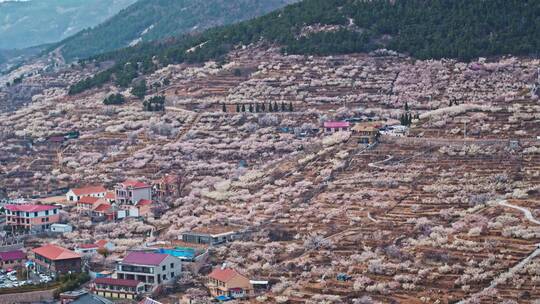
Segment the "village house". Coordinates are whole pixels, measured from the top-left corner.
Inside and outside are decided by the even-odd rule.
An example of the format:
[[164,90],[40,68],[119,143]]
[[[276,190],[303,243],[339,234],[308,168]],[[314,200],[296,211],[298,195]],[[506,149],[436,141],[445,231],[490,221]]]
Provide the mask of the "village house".
[[223,267],[214,269],[208,276],[207,286],[210,291],[210,294],[214,297],[219,297],[242,298],[247,297],[253,294],[253,288],[249,279],[234,269]]
[[78,200],[76,205],[79,212],[90,211],[91,211],[96,203],[96,201],[97,203],[100,199],[101,198],[88,196],[89,197],[83,197]]
[[9,204],[4,207],[5,209],[6,225],[12,229],[19,230],[44,231],[49,229],[52,224],[59,222],[60,218],[59,214],[59,210],[58,206],[48,205],[20,204],[15,205]]
[[83,197],[96,197],[101,198],[105,197],[107,190],[102,186],[89,186],[87,187],[70,189],[66,194],[67,200],[73,202],[77,202]]
[[0,267],[5,270],[11,269],[18,268],[23,266],[23,263],[26,259],[26,255],[23,251],[19,250],[14,250],[10,251],[0,252]]
[[184,242],[189,243],[215,245],[232,241],[238,238],[240,234],[239,231],[240,227],[226,225],[228,226],[213,226],[197,228],[193,229],[192,231],[181,233],[180,239]]
[[110,252],[113,251],[114,251],[115,247],[114,243],[111,242],[103,239],[99,240],[94,243],[99,246],[99,249],[104,249]]
[[152,291],[160,285],[174,281],[181,271],[181,262],[178,258],[165,254],[142,252],[129,252],[127,256],[121,261],[117,263],[117,279],[136,280],[144,283],[145,291]]
[[117,184],[115,187],[115,202],[118,204],[127,204],[134,205],[141,200],[152,200],[152,187],[145,183],[134,180],[126,180],[125,182]]
[[70,250],[53,244],[49,244],[44,246],[32,249],[34,256],[33,260],[36,266],[37,271],[46,273],[63,274],[81,272],[81,255]]
[[153,198],[158,201],[162,201],[168,197],[179,197],[181,188],[181,177],[177,175],[166,175],[161,178],[153,182]]
[[82,255],[91,255],[96,254],[99,248],[100,247],[96,244],[79,244],[74,248],[74,252],[75,252]]
[[135,206],[138,210],[138,216],[145,217],[149,217],[147,216],[151,215],[152,204],[153,204],[151,200],[141,199],[143,200],[139,200],[135,205]]
[[50,231],[56,233],[61,233],[59,234],[71,232],[73,231],[73,227],[69,224],[65,224],[55,223],[50,226]]
[[371,144],[375,143],[378,139],[380,134],[379,129],[371,125],[361,124],[356,124],[351,130],[353,134],[354,137],[358,138],[358,143],[367,144]]
[[112,221],[116,219],[116,214],[115,209],[111,204],[103,202],[103,203],[94,206],[91,213],[93,217],[96,217],[101,218],[107,221]]
[[136,280],[132,280],[109,278],[96,278],[93,283],[91,289],[93,293],[107,298],[120,299],[126,299],[131,300],[139,298],[145,290],[144,283],[140,282]]
[[342,131],[349,131],[350,129],[350,123],[345,121],[326,121],[328,122],[324,122],[324,133],[329,134]]

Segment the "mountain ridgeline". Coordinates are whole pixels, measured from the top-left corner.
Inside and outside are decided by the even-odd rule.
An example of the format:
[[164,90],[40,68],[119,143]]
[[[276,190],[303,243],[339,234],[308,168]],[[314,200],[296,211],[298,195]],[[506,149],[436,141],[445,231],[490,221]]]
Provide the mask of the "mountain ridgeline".
[[99,24],[137,0],[72,0],[68,1],[62,0],[32,0],[30,1],[0,1],[0,49],[9,50],[30,48],[38,45],[57,42],[70,36],[85,28]]
[[540,47],[540,0],[493,0],[481,1],[459,0],[382,0],[368,1],[346,0],[305,0],[258,18],[232,25],[209,29],[197,35],[186,35],[160,42],[144,43],[135,47],[123,49],[91,58],[92,61],[114,60],[116,65],[71,87],[70,93],[75,94],[104,83],[114,78],[119,86],[129,86],[134,78],[168,64],[185,62],[192,63],[213,60],[224,61],[227,53],[236,46],[260,42],[280,45],[287,54],[321,55],[344,54],[369,51],[381,48],[386,48],[409,54],[420,59],[456,58],[462,60],[469,60],[481,56],[493,56],[509,54],[539,56]]
[[69,60],[76,58],[84,58],[121,48],[141,42],[146,42],[170,37],[192,32],[199,32],[212,27],[234,23],[263,15],[273,10],[298,1],[299,0],[140,0],[122,11],[112,18],[96,27],[85,30],[61,42],[63,56]]

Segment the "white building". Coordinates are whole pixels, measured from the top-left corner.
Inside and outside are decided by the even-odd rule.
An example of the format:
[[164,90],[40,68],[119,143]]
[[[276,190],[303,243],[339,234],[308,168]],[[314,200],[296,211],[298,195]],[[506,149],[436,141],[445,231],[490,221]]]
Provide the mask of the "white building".
[[125,204],[129,204],[134,205],[141,200],[152,200],[152,189],[151,185],[141,182],[133,180],[128,180],[115,186],[115,202],[120,205]]
[[51,232],[61,233],[65,233],[72,232],[73,230],[72,226],[68,224],[60,224],[56,223],[58,224],[52,224],[50,227]]
[[102,186],[87,186],[89,187],[71,189],[66,193],[66,197],[68,201],[77,202],[83,197],[94,197],[101,198],[105,197],[107,190]]
[[157,287],[162,284],[172,283],[180,273],[182,269],[180,259],[166,254],[142,252],[130,252],[122,261],[118,262],[116,275],[118,279],[135,280],[139,281],[145,284],[145,291],[152,291]]

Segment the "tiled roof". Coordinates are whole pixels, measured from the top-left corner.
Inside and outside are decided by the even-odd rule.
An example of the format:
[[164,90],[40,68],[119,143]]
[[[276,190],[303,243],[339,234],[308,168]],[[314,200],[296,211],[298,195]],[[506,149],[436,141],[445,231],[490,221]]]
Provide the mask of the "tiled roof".
[[350,124],[349,122],[339,121],[327,121],[329,122],[324,122],[324,127],[327,128],[346,128],[350,126]]
[[25,204],[17,204],[13,205],[9,204],[11,205],[5,205],[5,209],[6,209],[13,212],[19,211],[26,212],[36,212],[57,209],[58,207],[50,205],[45,205]]
[[99,198],[95,197],[94,197],[87,196],[83,197],[77,202],[83,204],[87,204],[91,205],[95,203],[95,202],[99,200]]
[[137,287],[140,282],[135,280],[120,279],[108,278],[96,278],[94,282],[97,284],[104,284],[114,286]]
[[44,246],[32,249],[33,252],[51,260],[61,260],[79,258],[82,256],[70,250],[51,244]]
[[152,204],[152,201],[150,200],[144,199],[140,199],[142,200],[139,200],[136,204],[137,207],[141,206],[150,205]]
[[79,247],[77,248],[86,249],[96,248],[100,247],[96,244],[81,244],[77,246]]
[[168,255],[166,254],[153,253],[141,252],[130,252],[122,261],[122,263],[126,264],[149,265],[155,266],[159,265],[162,261],[168,257]]
[[143,182],[142,182],[135,180],[127,180],[122,183],[122,184],[124,187],[141,188],[146,188],[151,187],[151,186]]
[[106,193],[104,198],[106,199],[110,199],[114,200],[116,197],[115,198],[115,193],[110,191]]
[[20,250],[12,250],[14,251],[0,252],[0,260],[4,261],[8,261],[24,259],[26,258],[26,254]]
[[98,240],[95,244],[99,246],[101,248],[108,244],[110,242],[106,240],[101,239],[103,240]]
[[103,203],[94,208],[93,211],[100,213],[106,213],[111,207],[111,205],[107,203]]
[[106,192],[106,189],[102,186],[89,186],[87,187],[70,189],[77,196],[94,194],[98,193],[102,193]]
[[226,269],[220,268],[215,268],[209,275],[209,277],[217,280],[223,282],[227,282],[229,281],[238,275],[242,276],[236,270],[229,268],[224,268]]
[[162,304],[162,303],[147,297],[145,298],[138,303],[139,304]]

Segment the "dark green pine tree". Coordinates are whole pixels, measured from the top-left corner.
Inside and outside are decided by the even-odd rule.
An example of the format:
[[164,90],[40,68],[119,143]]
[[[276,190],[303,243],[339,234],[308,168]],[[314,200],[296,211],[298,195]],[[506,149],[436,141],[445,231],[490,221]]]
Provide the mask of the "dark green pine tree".
[[244,112],[246,111],[245,104],[242,104],[241,111]]
[[249,112],[253,113],[252,112],[254,111],[253,104],[250,104],[249,107]]
[[272,103],[270,102],[268,106],[268,110],[269,112],[273,112]]
[[289,104],[289,111],[292,112],[293,112],[293,107],[292,100]]
[[226,104],[224,102],[222,105],[222,110],[223,112],[227,112]]
[[275,112],[279,112],[279,108],[277,102],[278,101],[274,101],[274,105],[273,108]]
[[238,104],[236,104],[236,111],[237,113],[240,112],[240,105]]
[[256,103],[255,106],[255,111],[257,114],[260,110],[260,108],[259,103]]
[[262,102],[261,107],[262,112],[265,112],[266,110],[264,102],[263,104]]
[[282,101],[281,104],[281,111],[284,112],[286,111],[286,109],[284,101]]
[[405,102],[405,111],[408,112],[409,111],[409,107],[407,102]]

